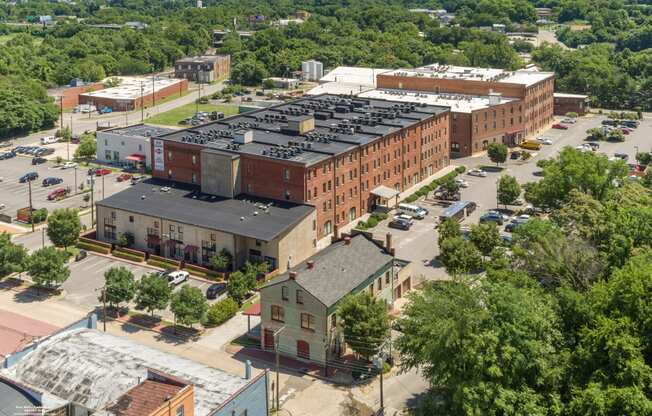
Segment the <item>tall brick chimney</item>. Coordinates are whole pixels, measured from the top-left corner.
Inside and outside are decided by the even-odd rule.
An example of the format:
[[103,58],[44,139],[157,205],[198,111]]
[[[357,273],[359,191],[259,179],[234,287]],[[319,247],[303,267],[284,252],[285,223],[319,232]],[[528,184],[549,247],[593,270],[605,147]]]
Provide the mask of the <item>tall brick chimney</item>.
[[393,255],[394,253],[392,245],[392,234],[388,232],[386,235],[385,247],[388,253],[390,253]]
[[308,269],[312,269],[314,268],[314,264],[315,264],[313,260],[309,260],[306,262],[307,268]]

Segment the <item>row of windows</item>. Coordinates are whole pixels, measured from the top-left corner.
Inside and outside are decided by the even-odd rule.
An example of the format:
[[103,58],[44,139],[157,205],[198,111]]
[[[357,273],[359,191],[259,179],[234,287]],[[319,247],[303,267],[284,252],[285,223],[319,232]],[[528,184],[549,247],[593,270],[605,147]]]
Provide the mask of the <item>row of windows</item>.
[[[306,330],[315,331],[316,329],[315,317],[313,315],[306,313],[300,313],[301,328]],[[271,319],[276,322],[285,323],[285,311],[283,306],[277,305],[271,305]]]

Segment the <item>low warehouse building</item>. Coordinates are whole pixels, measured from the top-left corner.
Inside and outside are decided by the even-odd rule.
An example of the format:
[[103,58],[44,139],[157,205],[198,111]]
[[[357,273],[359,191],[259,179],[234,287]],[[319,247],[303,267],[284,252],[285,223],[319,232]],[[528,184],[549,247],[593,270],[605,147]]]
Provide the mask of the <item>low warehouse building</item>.
[[208,265],[212,257],[224,249],[234,256],[234,267],[239,268],[246,262],[267,262],[271,270],[286,271],[287,264],[301,261],[314,253],[316,245],[315,221],[316,215],[314,207],[290,202],[258,199],[245,195],[235,198],[202,193],[198,187],[164,181],[151,180],[136,185],[97,203],[97,239],[114,244],[122,233],[129,232],[135,236],[134,248],[194,264]]
[[130,126],[98,131],[97,132],[97,142],[96,159],[102,163],[113,164],[123,166],[132,166],[136,168],[144,167],[151,168],[151,149],[150,138],[173,132],[176,130],[143,124],[139,124]]
[[565,115],[568,113],[577,113],[580,117],[586,114],[589,108],[589,98],[587,95],[563,93],[554,93],[554,115]]
[[105,108],[109,108],[113,111],[131,111],[143,107],[155,105],[155,103],[166,98],[177,94],[181,96],[183,92],[188,89],[188,81],[184,79],[172,79],[153,77],[139,78],[123,77],[120,85],[115,87],[108,88],[97,91],[84,93],[79,95],[79,103],[84,104],[93,105],[99,110]]
[[230,75],[230,70],[231,66],[230,55],[205,55],[201,56],[188,57],[180,59],[175,62],[175,77],[203,83],[209,83]]

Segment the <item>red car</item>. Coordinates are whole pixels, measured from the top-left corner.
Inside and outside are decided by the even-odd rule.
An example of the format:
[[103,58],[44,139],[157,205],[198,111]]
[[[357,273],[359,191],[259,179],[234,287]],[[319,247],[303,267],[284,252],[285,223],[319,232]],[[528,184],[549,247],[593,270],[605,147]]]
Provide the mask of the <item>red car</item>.
[[47,199],[51,201],[53,200],[57,200],[66,196],[69,192],[69,190],[65,188],[59,188],[55,190],[48,194]]
[[126,181],[132,178],[132,175],[127,173],[122,173],[124,174],[120,174],[117,178],[118,183],[119,182]]
[[100,176],[102,176],[107,175],[111,173],[111,170],[109,169],[103,168],[101,169],[96,169],[95,171],[95,175],[99,177]]
[[626,129],[620,128],[619,130],[625,135],[629,135],[630,133],[630,131]]
[[552,125],[552,128],[557,129],[567,130],[569,127],[566,125],[559,123],[557,123]]

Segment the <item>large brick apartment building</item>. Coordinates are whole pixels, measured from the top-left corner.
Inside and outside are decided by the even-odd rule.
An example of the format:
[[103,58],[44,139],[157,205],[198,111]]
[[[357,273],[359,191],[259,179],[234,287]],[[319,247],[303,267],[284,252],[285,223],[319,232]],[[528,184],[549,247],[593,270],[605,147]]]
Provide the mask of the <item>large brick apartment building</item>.
[[[436,64],[414,69],[389,71],[376,75],[377,89],[407,91],[406,98],[401,101],[420,102],[417,98],[429,98],[421,101],[432,104],[450,105],[452,114],[451,155],[456,156],[467,156],[485,149],[488,143],[499,139],[509,145],[514,145],[524,138],[533,136],[541,132],[552,123],[554,106],[553,94],[554,88],[554,73],[529,70],[506,71],[499,69],[461,67]],[[362,96],[373,96],[374,93],[363,93]],[[415,92],[425,92],[429,94],[415,94]]]
[[397,194],[419,183],[449,165],[450,133],[450,110],[446,107],[364,98],[321,95],[302,99],[161,136],[152,140],[153,177],[197,185],[202,192],[230,198],[241,194],[311,205],[316,208],[316,238],[325,237],[373,209],[389,191]]

